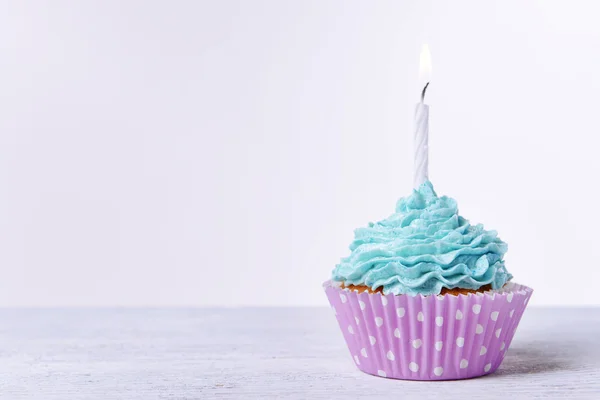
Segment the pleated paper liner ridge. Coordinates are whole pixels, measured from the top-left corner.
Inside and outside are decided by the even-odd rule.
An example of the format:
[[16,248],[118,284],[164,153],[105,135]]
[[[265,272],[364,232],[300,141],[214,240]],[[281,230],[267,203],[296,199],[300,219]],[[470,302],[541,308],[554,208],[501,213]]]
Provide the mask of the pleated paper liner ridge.
[[328,281],[323,285],[355,364],[362,372],[389,378],[413,380],[448,380],[472,378],[492,373],[499,367],[509,347],[533,290],[525,286],[510,282],[500,290],[464,295],[424,296],[386,295],[343,289]]

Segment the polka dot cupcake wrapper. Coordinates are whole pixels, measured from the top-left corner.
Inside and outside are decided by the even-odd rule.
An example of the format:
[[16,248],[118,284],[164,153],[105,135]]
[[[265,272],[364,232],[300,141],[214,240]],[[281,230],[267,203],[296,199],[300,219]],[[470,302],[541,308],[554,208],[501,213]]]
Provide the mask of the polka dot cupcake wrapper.
[[501,290],[484,293],[454,296],[402,296],[362,293],[338,287],[327,281],[324,286],[328,298],[333,309],[354,362],[362,372],[389,378],[416,380],[446,380],[472,378],[494,372],[500,365],[508,349],[533,290],[523,285],[509,283]]

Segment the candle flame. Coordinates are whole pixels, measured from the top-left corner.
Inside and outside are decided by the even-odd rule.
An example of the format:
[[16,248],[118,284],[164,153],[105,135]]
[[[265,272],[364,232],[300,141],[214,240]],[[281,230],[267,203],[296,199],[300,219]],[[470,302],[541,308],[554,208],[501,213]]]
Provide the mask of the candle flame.
[[420,59],[419,80],[424,84],[430,82],[432,73],[431,53],[427,44],[423,44],[420,55]]

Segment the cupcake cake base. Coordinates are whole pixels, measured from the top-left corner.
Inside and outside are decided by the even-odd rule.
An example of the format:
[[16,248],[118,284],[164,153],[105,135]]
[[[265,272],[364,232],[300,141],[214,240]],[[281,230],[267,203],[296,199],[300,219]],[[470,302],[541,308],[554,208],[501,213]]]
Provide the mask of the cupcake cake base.
[[[440,295],[444,295],[448,294],[453,295],[457,295],[461,294],[466,295],[470,293],[483,293],[492,290],[491,284],[487,284],[476,290],[460,288],[455,288],[449,289],[444,287],[441,291]],[[347,289],[361,293],[362,292],[367,292],[372,294],[377,293],[383,294],[383,287],[380,287],[373,291],[370,287],[365,286],[361,286],[351,285],[346,286],[342,284],[342,289]]]
[[510,282],[499,290],[454,295],[450,294],[425,296],[387,295],[377,292],[353,290],[329,281],[324,284],[326,294],[333,309],[355,364],[361,371],[373,375],[390,378],[412,380],[450,380],[471,378],[492,373],[499,367],[509,347],[532,292],[528,287]]

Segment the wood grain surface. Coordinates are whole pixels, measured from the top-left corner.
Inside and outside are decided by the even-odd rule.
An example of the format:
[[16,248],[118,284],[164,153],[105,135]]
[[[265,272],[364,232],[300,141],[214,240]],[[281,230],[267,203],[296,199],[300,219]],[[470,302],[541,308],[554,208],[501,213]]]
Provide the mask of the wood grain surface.
[[573,399],[600,399],[600,308],[568,308],[556,309],[532,307],[526,311],[513,343],[500,369],[490,376],[463,381],[433,382],[396,381],[366,375],[356,369],[344,344],[331,309],[325,308],[195,309],[0,309],[0,399],[221,399],[252,399],[275,398],[308,399],[413,399],[426,398],[449,399],[535,399],[540,398]]

